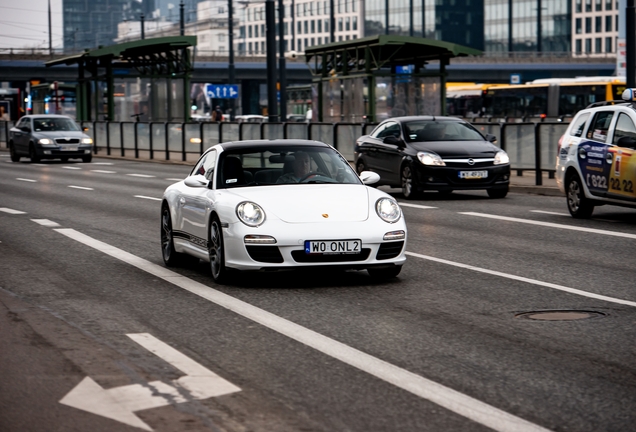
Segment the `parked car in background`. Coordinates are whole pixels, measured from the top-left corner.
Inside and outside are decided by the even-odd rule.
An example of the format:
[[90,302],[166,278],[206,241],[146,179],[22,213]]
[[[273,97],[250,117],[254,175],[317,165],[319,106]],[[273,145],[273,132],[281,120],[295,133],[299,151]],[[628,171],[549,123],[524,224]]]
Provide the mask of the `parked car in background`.
[[268,117],[260,115],[256,115],[252,114],[253,115],[238,115],[235,117],[235,121],[240,122],[261,123],[266,122],[268,121]]
[[437,191],[441,193],[450,193],[456,190],[486,190],[490,198],[505,198],[509,189],[510,170],[509,157],[505,151],[493,144],[497,139],[491,135],[484,136],[469,123],[455,117],[429,116],[394,117],[383,121],[369,134],[357,139],[354,151],[354,161],[357,172],[372,171],[381,175],[379,184],[401,188],[406,199],[418,198],[423,191]]
[[224,283],[230,275],[228,270],[284,270],[314,267],[365,270],[373,277],[390,278],[398,275],[405,260],[406,226],[399,204],[389,195],[368,185],[379,179],[376,173],[363,172],[359,177],[343,156],[332,147],[322,142],[302,140],[256,140],[216,144],[203,154],[187,178],[168,187],[164,193],[161,208],[161,244],[164,263],[169,266],[177,265],[185,258],[200,259],[210,263],[212,277],[218,283]]
[[71,117],[60,115],[26,115],[21,118],[9,132],[9,145],[11,160],[18,163],[22,156],[29,157],[32,162],[37,162],[43,159],[60,159],[64,161],[74,158],[78,158],[85,162],[90,162],[92,158],[93,142],[92,138],[85,134]]
[[622,101],[602,102],[592,104],[577,113],[559,142],[556,164],[556,179],[559,189],[566,194],[569,213],[575,218],[590,218],[596,205],[611,204],[636,208],[636,109],[633,104],[636,99],[636,89],[625,89]]

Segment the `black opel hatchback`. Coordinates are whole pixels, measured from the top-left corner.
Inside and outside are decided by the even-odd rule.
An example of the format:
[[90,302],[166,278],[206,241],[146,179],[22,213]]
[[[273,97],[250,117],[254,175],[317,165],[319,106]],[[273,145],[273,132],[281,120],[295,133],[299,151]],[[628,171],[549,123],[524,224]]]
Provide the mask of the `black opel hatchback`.
[[510,165],[507,153],[495,145],[496,137],[488,134],[484,136],[469,123],[454,117],[428,116],[393,117],[382,122],[369,134],[357,139],[354,151],[356,172],[373,171],[379,174],[381,178],[379,185],[388,185],[392,187],[401,187],[406,199],[415,199],[424,191],[437,191],[441,193],[449,193],[455,190],[486,190],[490,198],[503,198],[508,194],[510,173]]

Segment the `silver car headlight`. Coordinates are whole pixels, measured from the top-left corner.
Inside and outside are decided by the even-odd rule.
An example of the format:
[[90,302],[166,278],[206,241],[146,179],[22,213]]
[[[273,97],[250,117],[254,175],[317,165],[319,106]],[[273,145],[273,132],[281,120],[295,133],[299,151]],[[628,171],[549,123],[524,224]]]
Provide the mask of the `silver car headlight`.
[[263,209],[257,204],[249,201],[245,201],[238,204],[236,208],[236,213],[240,221],[246,225],[252,227],[257,227],[261,225],[265,220],[265,213]]
[[400,220],[401,216],[401,210],[397,202],[392,199],[388,198],[380,198],[376,203],[375,208],[378,215],[381,219],[388,223],[394,223]]
[[48,138],[42,138],[38,140],[39,145],[40,144],[47,145],[53,144],[53,140]]
[[440,156],[435,153],[422,151],[417,153],[418,160],[424,165],[433,166],[445,166],[445,163]]
[[495,155],[494,161],[494,165],[507,164],[510,162],[509,156],[508,155],[505,151],[501,150],[502,151],[498,151]]
[[93,144],[93,139],[91,138],[82,138],[81,141],[82,144]]

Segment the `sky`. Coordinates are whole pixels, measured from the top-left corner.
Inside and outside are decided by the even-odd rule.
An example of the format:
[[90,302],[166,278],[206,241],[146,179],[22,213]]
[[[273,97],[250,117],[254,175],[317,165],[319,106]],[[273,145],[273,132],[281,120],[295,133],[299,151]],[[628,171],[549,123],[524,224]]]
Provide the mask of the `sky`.
[[62,0],[4,0],[0,0],[0,53],[8,48],[37,48],[48,49],[49,43],[48,8],[49,1],[51,6],[51,37],[53,49],[63,47],[62,12]]

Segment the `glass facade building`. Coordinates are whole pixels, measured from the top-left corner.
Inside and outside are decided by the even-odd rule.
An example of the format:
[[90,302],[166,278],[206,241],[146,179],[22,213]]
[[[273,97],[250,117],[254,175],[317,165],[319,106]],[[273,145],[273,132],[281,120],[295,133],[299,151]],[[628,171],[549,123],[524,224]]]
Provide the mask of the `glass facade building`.
[[128,5],[128,0],[63,0],[63,19],[64,51],[69,52],[77,52],[86,49],[94,49],[100,46],[108,46],[113,44],[117,34],[118,24],[123,20],[123,11]]

